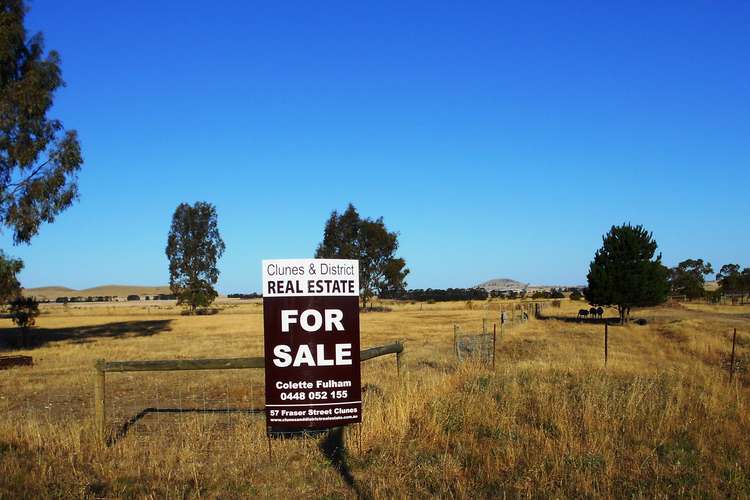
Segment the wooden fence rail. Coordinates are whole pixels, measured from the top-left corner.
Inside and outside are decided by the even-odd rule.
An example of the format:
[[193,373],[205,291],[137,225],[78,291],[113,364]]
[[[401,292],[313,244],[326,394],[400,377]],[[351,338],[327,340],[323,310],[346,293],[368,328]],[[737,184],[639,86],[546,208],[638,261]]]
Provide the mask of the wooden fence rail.
[[[168,360],[131,361],[113,361],[97,360],[95,364],[94,391],[94,418],[97,437],[101,443],[106,443],[106,434],[105,430],[106,414],[105,406],[106,398],[106,373],[156,371],[207,370],[242,369],[261,369],[265,367],[264,357],[240,358],[202,359]],[[389,354],[395,354],[397,371],[400,377],[401,365],[401,356],[404,350],[402,341],[391,344],[360,350],[360,362]]]

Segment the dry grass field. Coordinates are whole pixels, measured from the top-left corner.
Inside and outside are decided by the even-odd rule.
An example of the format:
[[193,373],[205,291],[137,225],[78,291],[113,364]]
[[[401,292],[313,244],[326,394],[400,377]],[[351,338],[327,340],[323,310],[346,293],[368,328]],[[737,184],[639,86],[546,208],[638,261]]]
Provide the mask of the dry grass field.
[[[633,316],[647,318],[648,324],[609,327],[609,364],[603,367],[603,324],[573,321],[581,303],[563,302],[562,307],[544,310],[552,319],[538,319],[505,331],[498,340],[496,368],[456,363],[452,342],[454,322],[465,331],[480,330],[483,317],[496,322],[502,302],[385,304],[392,311],[361,314],[363,348],[405,339],[404,371],[397,377],[393,355],[363,363],[364,419],[360,432],[348,428],[344,435],[346,455],[334,463],[318,448],[322,438],[275,440],[270,462],[262,414],[194,412],[184,410],[262,408],[264,375],[261,370],[120,374],[107,374],[108,430],[119,437],[110,448],[96,445],[92,420],[93,364],[96,359],[116,360],[262,356],[262,310],[260,302],[223,301],[218,315],[188,317],[171,304],[45,306],[40,317],[33,349],[13,348],[15,332],[8,319],[0,319],[0,341],[5,353],[33,355],[34,367],[0,370],[0,497],[314,497],[499,497],[750,497],[750,307],[692,305],[636,310]],[[738,328],[739,372],[730,386],[727,371],[732,329]],[[182,409],[182,413],[149,413],[124,430],[125,423],[147,407]]]

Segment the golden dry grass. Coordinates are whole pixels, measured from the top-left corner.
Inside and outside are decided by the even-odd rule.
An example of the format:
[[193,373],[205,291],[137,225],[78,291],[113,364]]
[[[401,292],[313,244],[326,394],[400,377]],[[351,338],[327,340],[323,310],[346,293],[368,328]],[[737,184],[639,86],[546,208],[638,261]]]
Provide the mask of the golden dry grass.
[[[485,497],[510,496],[561,497],[578,496],[651,498],[669,496],[749,497],[750,493],[750,377],[746,371],[750,355],[750,307],[714,306],[664,307],[634,312],[650,320],[647,326],[610,327],[610,364],[603,368],[603,325],[568,321],[582,304],[563,301],[563,308],[545,310],[561,319],[534,320],[504,332],[498,343],[496,369],[456,362],[452,344],[454,322],[465,331],[480,330],[483,317],[495,321],[503,301],[388,305],[393,311],[362,313],[362,346],[367,347],[405,339],[405,369],[398,379],[393,356],[363,363],[363,382],[366,386],[361,452],[355,429],[346,430],[347,462],[361,495],[376,497]],[[35,367],[0,371],[0,487],[0,497],[220,497],[350,497],[356,494],[318,449],[318,439],[275,441],[269,463],[263,416],[243,414],[151,414],[138,421],[119,442],[105,449],[96,445],[91,421],[94,360],[254,356],[262,354],[262,316],[259,302],[224,302],[217,316],[185,317],[176,306],[47,306],[37,324],[45,340],[33,349],[13,351],[34,356]],[[108,423],[113,433],[128,419],[146,407],[210,408],[263,406],[263,373],[258,370],[108,375]],[[737,354],[741,371],[731,386],[726,379],[732,331],[739,330]],[[0,335],[11,335],[9,321],[0,319]]]

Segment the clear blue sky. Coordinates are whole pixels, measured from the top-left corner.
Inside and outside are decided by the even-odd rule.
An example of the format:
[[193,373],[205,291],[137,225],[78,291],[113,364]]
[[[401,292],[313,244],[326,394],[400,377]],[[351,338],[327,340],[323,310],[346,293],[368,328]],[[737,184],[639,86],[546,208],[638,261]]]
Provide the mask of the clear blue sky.
[[80,288],[109,283],[162,284],[169,280],[164,249],[172,212],[180,202],[208,201],[216,204],[227,251],[220,263],[222,292],[260,290],[260,259],[312,256],[330,212],[353,202],[363,216],[383,216],[388,227],[400,232],[401,253],[411,269],[409,287],[469,286],[492,277],[508,277],[531,283],[583,284],[589,262],[611,224],[632,221],[652,230],[668,266],[686,258],[706,258],[717,267],[730,261],[750,266],[749,208],[750,141],[750,2],[708,2],[422,2],[122,2],[35,0],[28,18],[29,28],[44,31],[48,46],[61,52],[66,87],[59,94],[52,114],[79,132],[86,161],[80,176],[81,201],[44,228],[29,246],[12,247],[7,231],[0,238],[0,248],[25,260],[24,286],[58,285]]

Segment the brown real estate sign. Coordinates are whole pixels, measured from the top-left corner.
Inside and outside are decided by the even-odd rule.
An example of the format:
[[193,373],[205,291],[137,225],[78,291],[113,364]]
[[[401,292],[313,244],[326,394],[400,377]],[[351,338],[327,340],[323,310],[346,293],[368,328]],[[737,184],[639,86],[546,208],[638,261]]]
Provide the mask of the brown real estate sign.
[[329,428],[361,421],[360,341],[359,320],[359,278],[358,261],[334,259],[282,259],[262,261],[265,361],[265,390],[267,430],[269,434]]

